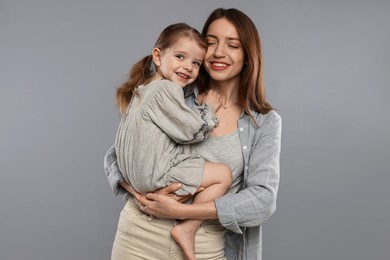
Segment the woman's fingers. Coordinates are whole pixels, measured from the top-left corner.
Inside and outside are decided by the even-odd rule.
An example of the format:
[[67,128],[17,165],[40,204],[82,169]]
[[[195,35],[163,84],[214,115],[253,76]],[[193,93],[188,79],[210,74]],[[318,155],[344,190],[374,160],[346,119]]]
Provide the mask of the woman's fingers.
[[142,205],[146,205],[153,200],[150,200],[146,197],[148,196],[139,196],[137,199],[138,202]]
[[174,183],[172,184],[171,184],[152,193],[164,195],[167,195],[173,193],[177,190],[180,189],[181,185],[180,183]]
[[137,198],[140,195],[142,195],[136,191],[133,187],[133,186],[128,183],[124,181],[125,182],[122,182],[119,184],[131,194]]

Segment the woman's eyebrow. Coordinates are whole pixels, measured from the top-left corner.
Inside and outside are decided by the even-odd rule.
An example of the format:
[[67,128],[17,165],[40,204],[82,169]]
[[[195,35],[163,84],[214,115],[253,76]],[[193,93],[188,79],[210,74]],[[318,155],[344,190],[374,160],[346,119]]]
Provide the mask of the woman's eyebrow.
[[207,33],[206,38],[209,37],[217,39],[218,37],[214,35],[210,34],[208,34]]
[[233,40],[240,41],[242,40],[238,37],[227,37],[228,40]]
[[[234,40],[241,41],[240,38],[236,37],[227,37],[228,40]],[[218,39],[218,37],[214,35],[210,34],[208,34],[207,33],[206,38],[210,37],[211,38]]]

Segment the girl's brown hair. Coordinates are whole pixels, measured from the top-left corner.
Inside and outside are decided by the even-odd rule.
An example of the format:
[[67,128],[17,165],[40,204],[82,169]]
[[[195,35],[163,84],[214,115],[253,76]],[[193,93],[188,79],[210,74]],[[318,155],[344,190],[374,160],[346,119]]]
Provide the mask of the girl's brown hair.
[[[137,94],[136,87],[140,85],[149,83],[156,72],[156,67],[153,61],[152,55],[148,55],[143,58],[133,65],[129,74],[128,80],[118,87],[116,93],[116,103],[121,113],[125,112],[133,96]],[[207,48],[207,43],[204,37],[194,28],[184,23],[179,23],[170,25],[164,29],[161,33],[154,46],[162,51],[172,46],[181,38],[187,37],[192,39],[202,48],[206,50]]]
[[[218,8],[211,13],[205,23],[201,34],[206,38],[208,29],[211,23],[219,19],[224,18],[231,22],[236,28],[238,32],[244,52],[245,58],[245,63],[240,75],[239,92],[239,102],[245,112],[251,116],[250,109],[254,110],[257,112],[266,114],[274,108],[266,101],[263,77],[262,55],[261,44],[258,32],[252,20],[244,13],[234,8],[228,9]],[[202,65],[202,67],[198,78],[198,85],[200,92],[206,91],[210,86],[210,77]]]

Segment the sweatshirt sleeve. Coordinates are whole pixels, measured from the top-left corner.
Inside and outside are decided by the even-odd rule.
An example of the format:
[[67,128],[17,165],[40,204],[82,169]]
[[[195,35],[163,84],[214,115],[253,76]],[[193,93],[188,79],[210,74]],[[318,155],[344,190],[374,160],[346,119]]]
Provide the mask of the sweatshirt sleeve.
[[207,105],[198,106],[193,109],[186,105],[182,88],[178,85],[169,81],[161,81],[162,85],[147,109],[144,113],[148,115],[154,123],[158,126],[177,143],[182,144],[187,144],[199,142],[205,139],[209,132],[218,124],[218,120],[215,115],[213,109]]
[[231,230],[236,233],[242,234],[241,228],[259,226],[264,222],[272,215],[276,208],[276,200],[280,176],[280,156],[281,134],[281,117],[274,112],[274,116],[259,129],[260,133],[253,140],[248,163],[244,170],[247,176],[244,180],[245,188],[235,194],[227,194],[215,200],[215,203],[219,220],[224,227]]
[[123,189],[120,183],[125,181],[119,169],[117,162],[116,152],[115,149],[115,145],[112,145],[106,153],[104,157],[104,168],[105,174],[109,184],[115,195],[120,195],[127,194],[127,190]]

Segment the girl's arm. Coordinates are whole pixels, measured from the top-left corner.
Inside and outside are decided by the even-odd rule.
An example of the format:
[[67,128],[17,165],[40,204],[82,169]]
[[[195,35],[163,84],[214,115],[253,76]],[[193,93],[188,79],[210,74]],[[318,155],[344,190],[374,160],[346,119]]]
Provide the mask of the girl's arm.
[[214,108],[208,105],[204,105],[198,106],[193,109],[186,105],[182,88],[178,85],[167,80],[161,80],[159,89],[155,94],[152,100],[149,101],[149,106],[140,112],[152,120],[162,131],[173,139],[176,143],[183,144],[188,144],[202,141],[213,128],[217,125],[218,121],[215,115]]

